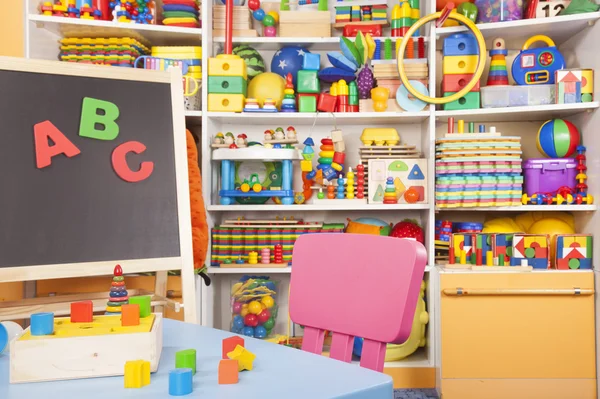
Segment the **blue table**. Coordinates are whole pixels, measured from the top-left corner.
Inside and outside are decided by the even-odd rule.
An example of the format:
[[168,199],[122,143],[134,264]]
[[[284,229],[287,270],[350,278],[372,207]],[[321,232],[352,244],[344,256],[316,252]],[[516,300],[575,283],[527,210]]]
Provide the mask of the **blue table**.
[[245,338],[247,348],[257,355],[253,370],[241,372],[238,385],[219,385],[217,379],[222,339],[234,335],[228,332],[170,320],[164,320],[164,338],[162,354],[158,372],[151,375],[151,384],[141,389],[123,389],[123,377],[113,377],[26,384],[9,384],[9,357],[0,355],[0,399],[30,399],[55,397],[84,399],[140,398],[149,399],[168,398],[168,371],[174,368],[175,352],[182,349],[195,348],[197,352],[197,372],[194,378],[194,392],[186,397],[249,399],[294,399],[340,398],[367,399],[391,399],[393,395],[392,380],[389,376],[321,356],[251,338]]

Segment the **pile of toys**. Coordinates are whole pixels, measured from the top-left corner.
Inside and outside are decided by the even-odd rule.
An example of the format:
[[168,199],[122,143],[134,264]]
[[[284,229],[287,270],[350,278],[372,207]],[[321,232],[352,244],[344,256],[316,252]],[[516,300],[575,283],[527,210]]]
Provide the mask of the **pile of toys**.
[[201,21],[199,17],[199,3],[195,0],[161,0],[163,1],[161,24],[169,26],[173,26],[195,28],[201,28]]
[[109,3],[113,22],[126,22],[145,24],[156,24],[156,4],[154,0],[114,0]]
[[365,21],[371,21],[375,22],[379,21],[383,21],[387,22],[387,3],[383,2],[379,4],[373,4],[361,6],[353,5],[343,5],[344,1],[338,3],[334,6],[336,11],[335,18],[335,23],[347,23]]
[[87,63],[125,67],[133,67],[137,58],[149,53],[149,49],[137,40],[132,38],[65,38],[60,41],[60,47],[59,60],[69,62]]
[[93,20],[112,20],[109,5],[109,0],[54,0],[53,2],[49,1],[43,2],[40,6],[41,15],[84,19]]
[[265,276],[258,277],[254,276],[243,276],[238,282],[234,284],[231,290],[232,316],[232,320],[231,331],[238,334],[242,334],[249,337],[264,339],[272,334],[277,316],[278,307],[276,302],[277,288],[276,283]]
[[[403,1],[393,6],[391,20],[391,37],[404,37],[410,28],[420,17],[420,9],[419,0],[409,0],[407,1]],[[413,36],[420,36],[419,30],[417,30]]]

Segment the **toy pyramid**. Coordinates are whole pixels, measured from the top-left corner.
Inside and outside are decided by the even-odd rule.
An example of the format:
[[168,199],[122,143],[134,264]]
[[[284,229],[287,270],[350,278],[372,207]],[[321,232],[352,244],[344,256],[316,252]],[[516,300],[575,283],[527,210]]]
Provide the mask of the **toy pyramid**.
[[294,93],[294,88],[292,78],[292,74],[288,72],[286,79],[286,84],[284,92],[284,97],[282,101],[281,112],[296,112],[296,101]]
[[106,309],[106,315],[121,315],[121,305],[129,303],[128,299],[128,294],[125,283],[122,269],[120,265],[116,265],[114,269],[109,298]]
[[500,38],[497,38],[493,40],[492,48],[489,53],[491,57],[490,69],[487,82],[487,86],[500,85],[508,85],[509,83],[505,56],[506,57],[508,53],[504,40]]

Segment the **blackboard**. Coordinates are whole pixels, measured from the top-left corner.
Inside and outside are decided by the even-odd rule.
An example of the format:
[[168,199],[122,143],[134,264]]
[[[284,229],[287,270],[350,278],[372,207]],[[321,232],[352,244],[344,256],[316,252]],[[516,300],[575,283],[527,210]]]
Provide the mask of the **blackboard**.
[[[0,66],[0,268],[81,263],[118,260],[180,257],[180,245],[171,88],[170,82],[150,82],[4,70]],[[84,97],[112,102],[119,107],[119,136],[113,140],[100,140],[79,136],[80,116]],[[53,156],[51,166],[37,169],[33,125],[50,120],[79,150],[79,154],[71,158],[61,155]],[[134,183],[126,182],[115,173],[111,163],[111,154],[118,145],[132,140],[142,142],[147,149],[141,154],[127,154],[127,163],[132,170],[138,170],[141,161],[152,161],[154,167],[151,175],[145,180]],[[119,68],[111,66],[112,73],[117,74]]]

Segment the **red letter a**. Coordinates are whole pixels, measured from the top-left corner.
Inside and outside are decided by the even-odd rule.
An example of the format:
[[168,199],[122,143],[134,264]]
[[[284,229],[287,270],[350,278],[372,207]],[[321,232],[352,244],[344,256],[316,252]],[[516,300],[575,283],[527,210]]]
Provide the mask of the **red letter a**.
[[[36,156],[36,160],[37,168],[41,169],[51,165],[51,158],[62,153],[69,157],[69,158],[79,154],[80,150],[57,128],[48,120],[34,125],[34,133]],[[49,146],[49,138],[54,142],[53,146]]]

